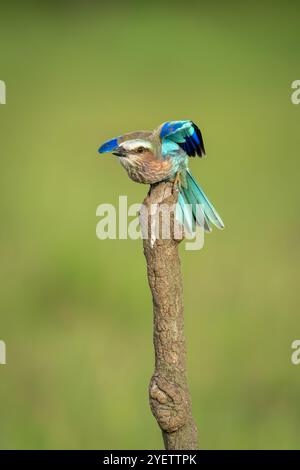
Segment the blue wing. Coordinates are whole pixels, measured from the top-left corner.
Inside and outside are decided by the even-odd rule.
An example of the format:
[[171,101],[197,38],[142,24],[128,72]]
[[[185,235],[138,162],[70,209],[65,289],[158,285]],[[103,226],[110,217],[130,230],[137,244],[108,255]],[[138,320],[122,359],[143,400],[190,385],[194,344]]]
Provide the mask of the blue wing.
[[108,141],[106,141],[103,145],[102,144],[98,150],[99,153],[111,152],[118,147],[118,138],[115,138]]
[[172,121],[164,123],[161,129],[160,134],[160,138],[162,142],[167,141],[171,141],[179,145],[186,153],[189,156],[195,157],[197,155],[201,157],[205,154],[204,144],[202,136],[200,129],[196,125],[196,124],[189,120],[182,121]]

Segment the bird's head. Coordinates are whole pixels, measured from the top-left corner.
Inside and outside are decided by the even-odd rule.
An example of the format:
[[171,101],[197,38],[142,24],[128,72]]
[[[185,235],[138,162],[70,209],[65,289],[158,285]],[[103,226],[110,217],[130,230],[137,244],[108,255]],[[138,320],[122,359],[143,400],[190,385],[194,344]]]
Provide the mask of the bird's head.
[[149,166],[149,162],[154,161],[157,150],[151,131],[138,131],[136,132],[132,132],[105,142],[98,150],[100,154],[107,153],[109,152],[117,156],[121,164],[126,170],[130,178],[138,182],[146,182],[145,173],[145,166]]
[[148,131],[138,131],[134,132],[131,132],[119,137],[110,140],[104,143],[98,150],[100,154],[110,152],[115,155],[119,157],[121,163],[126,161],[128,165],[129,163],[138,160],[136,159],[149,158],[154,157],[155,151],[154,144],[152,136],[152,132]]
[[130,140],[126,140],[120,143],[117,148],[113,149],[112,153],[122,159],[124,158],[132,162],[138,159],[149,158],[153,158],[154,154],[154,149],[153,145],[149,140],[143,139],[132,139]]

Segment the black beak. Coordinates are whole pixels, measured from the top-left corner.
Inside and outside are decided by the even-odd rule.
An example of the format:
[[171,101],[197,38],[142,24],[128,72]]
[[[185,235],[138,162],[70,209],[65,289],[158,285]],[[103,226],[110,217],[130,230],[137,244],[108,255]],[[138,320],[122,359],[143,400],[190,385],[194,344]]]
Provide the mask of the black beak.
[[125,157],[127,156],[127,152],[126,151],[123,147],[120,146],[116,148],[112,153],[117,156],[120,157]]

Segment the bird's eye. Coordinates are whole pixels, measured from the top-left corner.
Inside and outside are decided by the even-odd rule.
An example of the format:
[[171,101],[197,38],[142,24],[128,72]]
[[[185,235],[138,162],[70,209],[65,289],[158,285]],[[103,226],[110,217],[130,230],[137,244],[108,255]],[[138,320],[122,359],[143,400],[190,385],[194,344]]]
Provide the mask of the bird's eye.
[[144,149],[145,148],[141,146],[137,148],[137,152],[139,153],[143,153]]

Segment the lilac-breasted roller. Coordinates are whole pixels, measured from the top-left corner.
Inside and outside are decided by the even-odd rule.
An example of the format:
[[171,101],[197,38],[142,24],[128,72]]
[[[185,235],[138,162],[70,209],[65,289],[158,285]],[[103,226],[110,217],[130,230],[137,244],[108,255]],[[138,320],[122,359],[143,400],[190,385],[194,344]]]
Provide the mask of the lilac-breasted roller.
[[191,120],[173,121],[164,123],[153,131],[138,131],[125,134],[104,143],[99,149],[99,153],[111,152],[118,157],[120,162],[132,180],[139,183],[152,184],[163,181],[172,181],[178,192],[178,200],[176,208],[176,218],[192,232],[196,223],[199,224],[199,207],[201,214],[200,220],[206,231],[211,231],[211,223],[220,229],[225,228],[222,220],[215,209],[193,177],[188,167],[189,157],[201,156],[205,155],[204,143],[200,129]]

